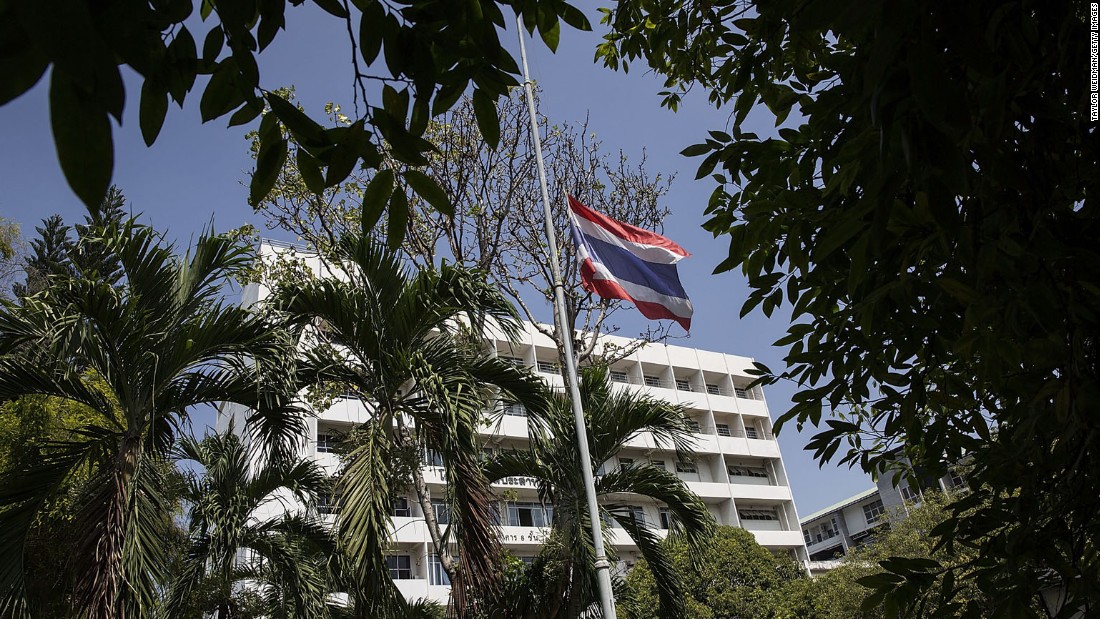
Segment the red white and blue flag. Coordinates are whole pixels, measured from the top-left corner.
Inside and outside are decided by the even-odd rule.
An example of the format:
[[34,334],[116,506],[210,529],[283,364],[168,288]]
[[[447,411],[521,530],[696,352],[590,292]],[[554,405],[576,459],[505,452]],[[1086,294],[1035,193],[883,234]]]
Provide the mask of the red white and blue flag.
[[690,254],[676,243],[655,233],[616,220],[590,209],[569,195],[568,200],[572,233],[577,250],[583,287],[605,299],[621,299],[633,303],[645,317],[652,319],[670,319],[679,323],[685,330],[689,330],[693,308],[679,279],[676,263]]

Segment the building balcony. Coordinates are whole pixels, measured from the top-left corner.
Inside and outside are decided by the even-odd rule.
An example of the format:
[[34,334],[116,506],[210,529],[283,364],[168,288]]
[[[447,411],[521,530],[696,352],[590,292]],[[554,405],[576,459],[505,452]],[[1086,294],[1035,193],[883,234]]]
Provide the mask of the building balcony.
[[690,481],[684,480],[690,490],[706,502],[707,499],[727,499],[731,497],[729,484],[722,482],[712,482]]
[[731,481],[729,487],[732,494],[735,499],[754,499],[784,501],[792,500],[792,495],[789,487],[785,486],[753,484],[742,484]]
[[360,424],[370,419],[371,412],[358,398],[350,397],[339,397],[333,402],[331,406],[323,411],[318,417],[321,420],[355,424]]
[[716,435],[710,434],[695,433],[692,438],[694,442],[692,448],[697,454],[708,454],[719,453],[718,438]]
[[752,455],[749,448],[746,438],[738,436],[716,436],[718,446],[724,454],[728,455],[747,456]]
[[739,412],[736,398],[731,394],[728,395],[720,393],[708,393],[706,397],[710,407],[714,412],[729,413],[734,413]]
[[810,554],[814,554],[834,548],[841,549],[843,546],[843,540],[841,535],[837,534],[830,537],[824,537],[819,541],[814,539],[812,543],[807,545],[807,549]]
[[774,547],[802,547],[804,544],[804,539],[801,531],[763,530],[749,530],[756,538],[757,542],[763,546]]
[[393,531],[392,542],[397,543],[423,543],[431,539],[425,521],[422,517],[393,517],[392,520]]
[[[417,579],[399,579],[393,581],[397,588],[405,599],[409,600],[426,599],[430,599],[429,583],[427,579],[415,578]],[[447,589],[449,594],[449,586]]]
[[753,439],[744,439],[747,444],[748,450],[748,455],[769,458],[780,458],[780,452],[778,442],[774,440],[760,439]]
[[496,422],[481,429],[481,433],[499,437],[525,439],[529,438],[527,417],[515,415],[501,415]]
[[765,402],[761,400],[741,398],[737,398],[737,405],[739,412],[746,416],[765,417],[769,417]]

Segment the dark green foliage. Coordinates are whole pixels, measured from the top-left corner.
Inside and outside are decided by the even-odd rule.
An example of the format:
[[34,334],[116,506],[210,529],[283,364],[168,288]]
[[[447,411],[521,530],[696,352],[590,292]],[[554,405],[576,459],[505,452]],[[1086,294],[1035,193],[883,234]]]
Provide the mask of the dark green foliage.
[[[687,616],[699,619],[769,619],[776,616],[775,609],[785,603],[787,583],[804,577],[801,564],[789,558],[777,557],[758,543],[752,533],[740,528],[721,526],[692,546],[679,537],[672,537],[661,543],[673,569],[681,577]],[[624,598],[619,607],[623,619],[660,619],[666,617],[658,600],[658,589],[650,564],[641,561],[627,577]]]
[[72,249],[72,243],[68,236],[69,227],[65,226],[60,215],[53,215],[43,220],[42,226],[36,227],[38,237],[30,241],[31,255],[26,258],[25,265],[26,279],[24,283],[14,283],[13,292],[17,298],[33,295],[47,287],[49,276],[63,276],[71,274],[70,256]]
[[[343,181],[360,162],[366,169],[379,167],[383,140],[393,157],[409,165],[425,165],[432,145],[423,138],[429,117],[446,112],[472,84],[479,105],[478,122],[491,144],[500,131],[493,103],[517,82],[518,65],[498,36],[516,24],[505,12],[522,16],[527,33],[538,32],[551,49],[556,48],[562,19],[573,28],[590,29],[581,11],[560,0],[479,0],[472,2],[417,0],[395,4],[372,0],[314,0],[347,34],[353,57],[353,87],[365,106],[363,115],[348,125],[322,126],[261,84],[260,58],[303,0],[106,0],[68,0],[62,3],[0,2],[0,106],[31,88],[51,67],[50,112],[59,161],[73,191],[90,207],[100,202],[109,189],[113,168],[112,116],[120,124],[126,97],[120,71],[125,67],[139,74],[141,85],[139,124],[146,144],[155,142],[172,101],[182,107],[199,76],[210,76],[198,102],[203,122],[229,117],[230,126],[252,122],[267,106],[282,131],[261,131],[263,157],[258,159],[249,197],[254,205],[267,195],[286,155],[288,133],[304,149],[318,171],[325,170],[323,183],[311,183],[314,192]],[[367,95],[378,90],[368,81],[376,75],[384,80],[380,98]],[[426,187],[428,203],[439,208],[438,193]],[[391,228],[393,235],[403,235],[404,227]]]
[[[598,601],[594,546],[590,527],[575,423],[569,399],[558,393],[548,414],[532,413],[528,421],[532,440],[529,450],[502,452],[488,459],[483,466],[491,482],[515,475],[537,479],[540,497],[555,507],[550,537],[533,564],[509,582],[494,606],[500,616],[534,619],[575,618]],[[655,572],[653,610],[668,619],[693,616],[685,606],[680,572],[670,560],[652,523],[637,523],[632,512],[616,498],[626,493],[643,496],[669,506],[675,532],[683,538],[685,547],[695,548],[702,543],[714,523],[705,506],[676,475],[648,464],[639,464],[600,475],[595,482],[595,492],[608,499],[600,504],[605,537],[613,521],[631,537]],[[619,453],[627,442],[644,432],[650,433],[659,444],[676,450],[678,457],[690,459],[691,430],[682,407],[631,392],[612,389],[605,367],[592,367],[582,373],[579,387],[587,422],[592,471]],[[615,550],[605,538],[605,549],[614,563]]]
[[[967,576],[997,602],[993,616],[1025,614],[1038,589],[1066,587],[1073,605],[1093,615],[1100,604],[1100,556],[1095,551],[1100,523],[1100,332],[1100,244],[1096,196],[1100,191],[1100,136],[1088,113],[1089,3],[1044,1],[943,3],[923,0],[837,4],[816,0],[765,2],[623,2],[606,15],[615,31],[601,51],[609,65],[643,57],[675,87],[703,84],[713,102],[733,112],[733,127],[684,152],[704,156],[698,174],[718,180],[705,228],[730,240],[730,255],[716,270],[743,269],[753,290],[742,312],[759,307],[769,316],[781,302],[791,304],[795,323],[777,344],[788,348],[786,370],[760,369],[763,381],[793,380],[802,389],[780,422],[821,425],[829,410],[836,416],[808,445],[822,463],[834,459],[872,471],[888,464],[888,452],[900,444],[916,466],[936,476],[965,453],[973,457],[972,494],[955,505],[956,516],[934,531],[941,541],[978,545],[980,560]],[[935,567],[921,567],[880,586],[901,609],[913,600]],[[743,121],[760,102],[775,116],[777,137],[748,133]],[[675,106],[680,91],[672,89],[666,102]]]
[[[317,384],[346,386],[371,406],[374,414],[347,437],[337,488],[340,510],[335,529],[348,562],[343,567],[357,611],[367,617],[395,616],[405,606],[384,562],[391,533],[390,509],[397,471],[409,468],[393,454],[404,449],[421,454],[426,447],[440,454],[444,464],[451,521],[443,538],[433,540],[433,551],[443,557],[456,544],[460,551],[454,562],[452,601],[461,616],[473,609],[470,594],[496,591],[499,582],[500,546],[493,524],[489,483],[478,467],[478,430],[496,397],[507,397],[537,411],[546,409],[545,385],[535,375],[496,358],[488,357],[481,346],[470,347],[458,324],[494,324],[508,337],[520,329],[515,308],[477,271],[446,265],[438,269],[410,270],[398,255],[370,238],[349,234],[326,254],[327,267],[340,275],[320,278],[308,272],[292,273],[274,285],[273,307],[304,328],[313,345],[305,351],[303,364]],[[429,497],[415,467],[412,482],[425,514],[432,513]],[[439,533],[428,523],[429,535]]]
[[98,230],[121,226],[128,214],[125,210],[125,196],[117,186],[111,186],[101,203],[86,215],[84,223],[75,225],[77,240],[73,248],[71,260],[84,277],[96,279],[115,286],[122,276],[121,267],[117,257],[111,253],[101,238],[96,238],[103,235]]
[[28,573],[21,558],[33,549],[35,525],[61,491],[74,490],[69,516],[73,541],[66,561],[76,577],[71,594],[77,617],[108,618],[139,615],[153,608],[164,585],[176,543],[173,537],[173,477],[165,462],[179,430],[188,424],[193,407],[228,401],[252,408],[249,431],[277,457],[303,429],[283,387],[293,384],[292,369],[282,362],[290,358],[292,340],[281,329],[247,310],[223,303],[220,284],[251,264],[251,250],[225,237],[203,234],[185,258],[179,257],[154,231],[130,221],[95,229],[94,236],[122,267],[122,288],[77,274],[19,303],[0,302],[0,401],[43,395],[88,409],[89,417],[68,436],[41,446],[36,457],[0,474],[0,556],[0,613],[4,616],[23,616],[28,609]]
[[[335,557],[335,543],[325,525],[307,508],[300,513],[257,513],[291,497],[298,503],[310,509],[328,486],[327,475],[312,461],[276,459],[254,467],[253,456],[230,425],[226,434],[208,436],[200,441],[186,436],[180,443],[174,455],[180,460],[201,468],[201,473],[190,472],[183,496],[188,505],[189,535],[187,551],[172,580],[166,610],[169,617],[184,619],[218,611],[233,616],[284,616],[322,618],[327,616],[326,598],[333,590],[328,565]],[[246,551],[247,560],[238,561],[241,551]]]
[[76,241],[69,237],[70,228],[65,225],[60,215],[53,215],[43,220],[43,225],[35,228],[39,236],[30,242],[32,254],[26,258],[24,269],[26,276],[24,283],[13,284],[13,292],[18,299],[38,293],[49,285],[51,277],[72,277],[78,272],[84,277],[98,280],[115,286],[121,278],[121,267],[117,257],[111,253],[98,236],[102,236],[102,230],[120,226],[127,214],[124,209],[125,197],[118,187],[112,185],[102,201],[85,216],[85,223],[76,225]]

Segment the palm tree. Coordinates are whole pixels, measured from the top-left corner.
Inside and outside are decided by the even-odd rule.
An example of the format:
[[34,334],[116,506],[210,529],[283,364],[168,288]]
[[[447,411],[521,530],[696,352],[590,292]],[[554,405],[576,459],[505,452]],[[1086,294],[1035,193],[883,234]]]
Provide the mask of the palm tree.
[[360,590],[371,593],[356,600],[361,612],[380,614],[401,607],[400,596],[385,567],[385,552],[391,524],[387,509],[400,481],[395,480],[399,452],[414,453],[425,448],[440,454],[446,471],[452,513],[448,530],[462,551],[456,559],[449,551],[450,536],[441,533],[419,465],[407,471],[424,512],[434,549],[452,581],[452,599],[459,614],[466,612],[467,591],[477,589],[492,590],[499,580],[500,545],[493,529],[492,496],[479,466],[478,430],[497,392],[537,410],[546,406],[545,385],[533,375],[485,354],[479,331],[461,325],[493,325],[506,334],[518,334],[519,320],[513,306],[476,271],[445,265],[438,270],[419,269],[411,273],[399,257],[366,237],[343,237],[327,258],[328,268],[339,272],[337,277],[305,278],[276,288],[273,306],[288,313],[298,325],[316,327],[317,343],[305,347],[306,364],[316,368],[315,380],[355,391],[374,415],[353,433],[339,480],[340,509],[337,524],[347,555],[355,559],[354,573]]
[[79,540],[72,553],[73,569],[81,575],[72,594],[82,617],[109,619],[140,616],[154,607],[166,565],[162,529],[173,509],[163,497],[162,463],[195,407],[225,400],[254,408],[252,430],[278,452],[290,450],[291,439],[302,431],[299,415],[279,386],[292,383],[288,338],[282,331],[246,309],[225,304],[220,295],[221,284],[252,263],[251,252],[231,239],[204,233],[185,257],[178,257],[156,232],[131,220],[97,228],[99,246],[119,259],[124,283],[118,288],[76,268],[74,274],[54,277],[46,289],[15,304],[5,301],[0,306],[0,400],[41,393],[86,405],[97,413],[94,420],[76,431],[72,439],[50,445],[39,460],[0,479],[0,616],[25,615],[21,560],[27,533],[46,500],[78,473],[89,480],[81,485],[73,522]]
[[[335,545],[323,522],[294,506],[311,506],[328,485],[327,475],[312,461],[267,460],[253,471],[252,458],[231,425],[227,433],[208,436],[201,441],[186,436],[176,450],[177,459],[201,466],[202,475],[191,472],[183,497],[189,508],[189,547],[178,575],[171,582],[167,608],[169,617],[190,617],[199,612],[215,612],[218,619],[235,616],[233,594],[241,582],[267,599],[267,616],[326,617],[326,598],[330,591],[327,566]],[[196,604],[192,597],[206,591],[205,604]],[[243,550],[249,559],[237,561]]]
[[[513,617],[577,617],[598,600],[594,553],[581,469],[577,437],[571,405],[565,394],[558,394],[546,417],[532,416],[530,426],[532,441],[527,451],[500,452],[484,462],[484,472],[492,483],[511,475],[538,479],[540,497],[554,506],[551,534],[535,562],[513,587],[523,594],[498,597],[504,603],[498,612]],[[607,368],[593,367],[583,371],[579,387],[586,419],[593,471],[617,454],[628,441],[644,432],[650,432],[658,445],[672,446],[680,459],[690,459],[691,431],[683,407],[609,385]],[[594,483],[598,498],[626,493],[648,497],[669,506],[674,532],[684,535],[690,544],[702,539],[714,524],[702,501],[675,474],[648,464],[636,464],[599,476]],[[680,581],[665,553],[656,532],[643,522],[638,522],[630,508],[607,499],[601,503],[601,523],[616,522],[633,540],[652,569],[660,596],[662,617],[685,617]],[[614,549],[605,541],[610,555]]]

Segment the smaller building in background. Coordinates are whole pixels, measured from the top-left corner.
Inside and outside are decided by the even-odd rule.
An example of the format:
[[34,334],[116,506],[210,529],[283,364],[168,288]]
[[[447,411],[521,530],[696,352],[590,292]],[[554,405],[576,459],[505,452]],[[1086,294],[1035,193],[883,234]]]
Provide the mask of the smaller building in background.
[[850,549],[866,543],[873,538],[875,531],[893,519],[906,517],[909,506],[921,504],[925,492],[934,490],[944,492],[953,491],[965,485],[961,473],[954,471],[941,478],[933,478],[924,474],[906,461],[902,464],[903,468],[914,470],[912,478],[920,482],[913,484],[910,479],[898,478],[896,487],[893,473],[885,473],[880,475],[876,486],[802,518],[800,522],[810,561],[811,572],[819,572],[835,567],[834,562],[847,554]]

